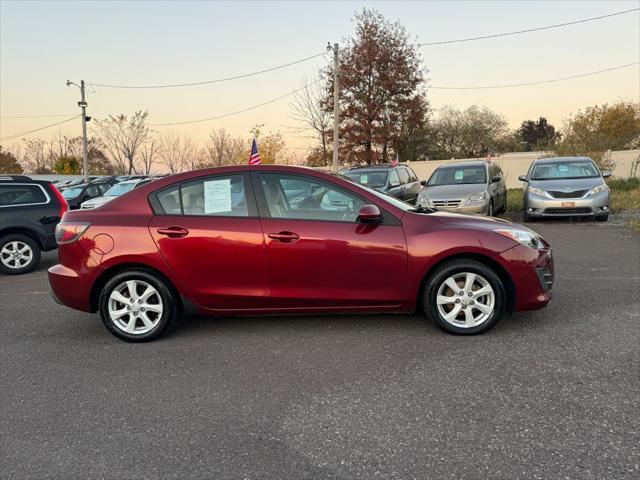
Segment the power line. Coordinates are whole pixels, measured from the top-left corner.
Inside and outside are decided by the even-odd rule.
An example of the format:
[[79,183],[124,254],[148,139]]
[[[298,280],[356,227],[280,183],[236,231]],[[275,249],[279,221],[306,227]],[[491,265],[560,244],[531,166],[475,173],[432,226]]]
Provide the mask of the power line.
[[35,129],[20,133],[7,136],[0,139],[0,141],[5,141],[14,139],[32,133],[53,127],[59,125],[78,119],[78,115],[74,115],[74,116],[63,121],[52,124]]
[[255,105],[239,110],[225,114],[194,120],[185,121],[169,123],[164,123],[150,124],[150,126],[169,126],[191,124],[221,119],[254,110],[285,98],[305,89],[306,88],[319,82],[321,80],[320,79],[309,83],[298,89],[292,91],[288,93],[259,104]]
[[563,27],[578,24],[594,21],[621,15],[640,10],[640,7],[608,14],[574,21],[539,27],[532,28],[521,30],[496,34],[465,38],[431,42],[425,43],[419,43],[418,46],[430,46],[466,42],[515,35]]
[[295,65],[324,55],[324,52],[307,57],[288,63],[255,72],[211,80],[177,84],[151,85],[119,85],[107,84],[91,83],[92,86],[108,88],[131,89],[154,89],[169,88],[193,86],[218,83],[233,80],[249,77],[273,71]]
[[434,86],[427,87],[432,89],[451,90],[465,90],[488,89],[508,88],[526,86],[543,84],[557,82],[572,79],[585,77],[621,69],[640,64],[640,61],[618,66],[596,71],[564,77],[539,81],[523,83],[486,86],[472,86],[456,87]]

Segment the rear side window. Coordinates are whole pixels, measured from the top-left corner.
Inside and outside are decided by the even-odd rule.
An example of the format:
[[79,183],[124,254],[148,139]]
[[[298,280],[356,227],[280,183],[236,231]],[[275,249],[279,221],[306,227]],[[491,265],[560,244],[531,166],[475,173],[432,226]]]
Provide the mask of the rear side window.
[[0,184],[0,206],[12,206],[34,204],[40,204],[47,203],[47,198],[40,186],[36,185]]
[[215,216],[244,217],[249,216],[243,175],[233,175],[209,177],[188,182],[163,190],[156,195],[157,199],[165,214],[172,215]]

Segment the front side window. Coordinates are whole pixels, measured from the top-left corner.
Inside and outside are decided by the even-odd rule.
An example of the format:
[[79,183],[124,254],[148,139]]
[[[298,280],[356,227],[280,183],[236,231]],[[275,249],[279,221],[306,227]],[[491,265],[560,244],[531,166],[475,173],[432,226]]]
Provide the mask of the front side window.
[[0,186],[0,206],[20,205],[46,203],[47,199],[41,188],[37,185],[26,185],[4,184]]
[[272,218],[279,218],[334,221],[355,222],[358,216],[360,208],[365,204],[363,200],[338,187],[307,177],[273,174],[261,174],[259,177],[269,213]]
[[434,172],[428,182],[429,187],[430,186],[466,184],[482,184],[487,183],[486,172],[484,165],[478,165],[474,166],[462,166],[440,167]]
[[403,184],[409,183],[409,175],[406,169],[402,168],[398,170],[399,177],[400,179],[400,183]]
[[400,185],[400,180],[398,174],[396,170],[392,170],[389,175],[389,186],[391,187],[395,187],[399,185]]

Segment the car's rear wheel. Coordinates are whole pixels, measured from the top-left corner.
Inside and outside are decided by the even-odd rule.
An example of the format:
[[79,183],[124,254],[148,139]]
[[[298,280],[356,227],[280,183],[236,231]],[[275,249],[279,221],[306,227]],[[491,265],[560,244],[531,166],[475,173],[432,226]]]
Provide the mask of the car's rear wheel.
[[501,279],[491,268],[480,262],[473,260],[459,259],[440,266],[430,277],[426,283],[423,295],[423,302],[426,315],[438,326],[449,333],[470,335],[482,333],[493,327],[505,311],[506,299],[505,287]]
[[3,273],[11,275],[28,273],[34,269],[39,263],[41,256],[41,250],[37,242],[31,237],[21,234],[10,234],[0,238],[0,269]]
[[179,311],[176,297],[171,288],[165,281],[156,275],[144,270],[127,270],[116,275],[108,281],[102,290],[99,302],[99,309],[103,322],[109,331],[117,337],[130,342],[143,342],[156,339],[170,329],[175,322]]

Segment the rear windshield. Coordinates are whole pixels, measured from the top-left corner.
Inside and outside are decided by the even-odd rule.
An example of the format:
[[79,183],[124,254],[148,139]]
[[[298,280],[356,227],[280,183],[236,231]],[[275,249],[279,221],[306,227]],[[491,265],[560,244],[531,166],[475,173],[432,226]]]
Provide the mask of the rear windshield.
[[63,191],[62,194],[65,199],[69,199],[74,198],[80,195],[85,187],[71,187],[73,188],[68,188]]
[[133,189],[136,185],[136,183],[121,183],[113,186],[105,192],[104,196],[119,196]]
[[345,173],[347,177],[362,185],[372,188],[378,188],[383,187],[386,185],[388,174],[388,170],[358,170]]
[[428,182],[429,186],[451,185],[462,184],[484,184],[487,182],[486,175],[486,170],[484,166],[479,166],[462,166],[440,167],[434,172]]
[[539,163],[535,165],[531,176],[533,180],[575,179],[582,178],[589,178],[598,177],[599,173],[594,163],[589,160],[580,160],[578,161],[564,161]]

